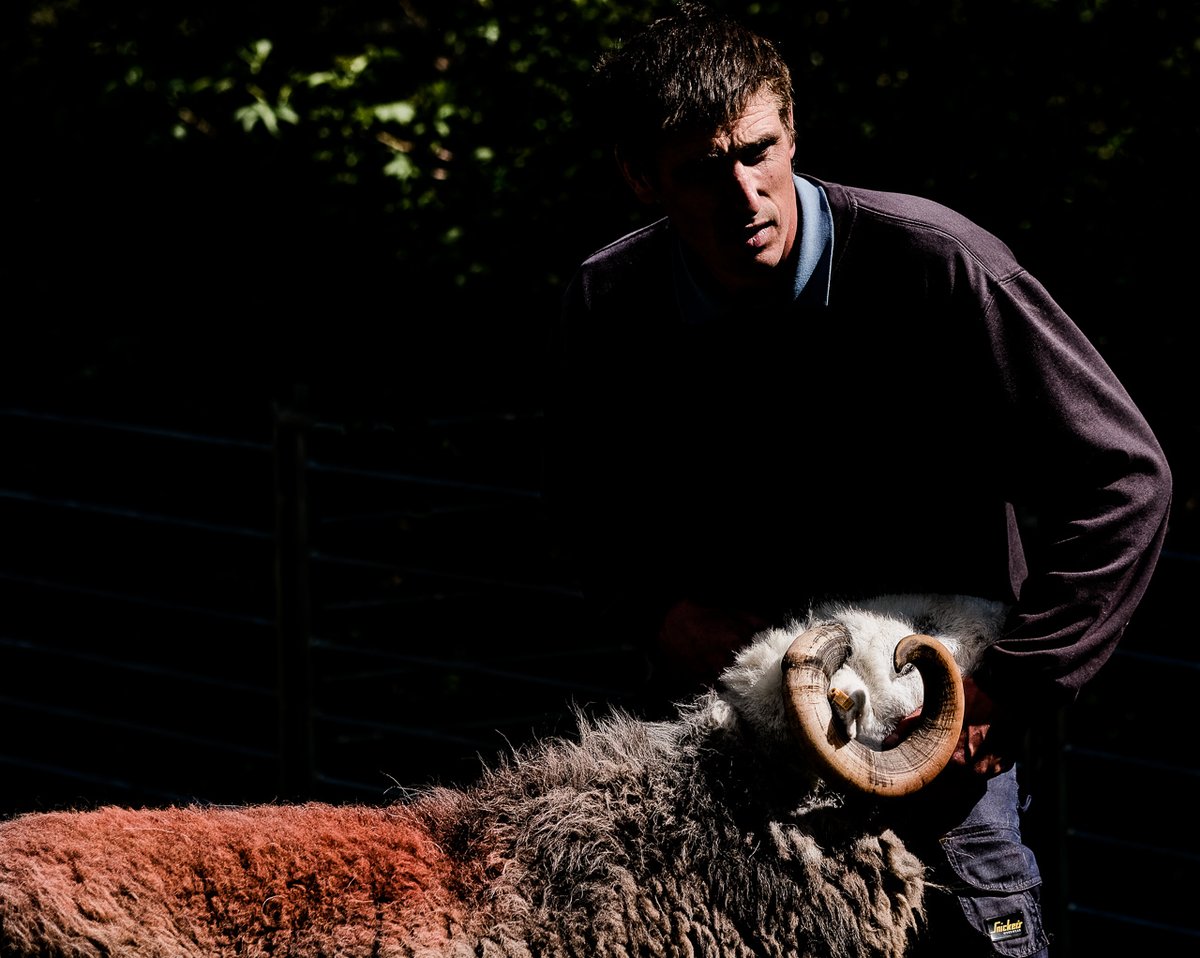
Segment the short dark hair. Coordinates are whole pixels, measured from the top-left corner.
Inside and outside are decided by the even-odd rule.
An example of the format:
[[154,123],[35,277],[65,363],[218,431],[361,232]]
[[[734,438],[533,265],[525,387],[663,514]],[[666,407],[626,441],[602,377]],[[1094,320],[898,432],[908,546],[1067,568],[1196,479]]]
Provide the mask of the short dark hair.
[[791,136],[793,95],[790,71],[774,44],[731,19],[711,13],[700,4],[684,3],[675,15],[659,19],[597,62],[593,91],[607,137],[626,161],[648,170],[653,153],[665,135],[682,130],[718,131],[734,123],[754,96],[764,89],[778,98],[781,120]]

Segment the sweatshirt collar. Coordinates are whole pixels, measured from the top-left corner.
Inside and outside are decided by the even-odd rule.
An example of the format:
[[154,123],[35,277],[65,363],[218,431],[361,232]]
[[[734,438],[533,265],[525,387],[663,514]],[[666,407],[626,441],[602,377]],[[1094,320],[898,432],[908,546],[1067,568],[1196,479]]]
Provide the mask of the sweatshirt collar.
[[[799,246],[793,282],[792,301],[803,308],[824,307],[829,303],[833,246],[833,218],[824,189],[815,183],[793,174],[800,215]],[[723,308],[702,289],[693,276],[693,265],[685,254],[681,242],[676,238],[673,244],[673,271],[676,294],[686,325],[701,325],[718,320]]]

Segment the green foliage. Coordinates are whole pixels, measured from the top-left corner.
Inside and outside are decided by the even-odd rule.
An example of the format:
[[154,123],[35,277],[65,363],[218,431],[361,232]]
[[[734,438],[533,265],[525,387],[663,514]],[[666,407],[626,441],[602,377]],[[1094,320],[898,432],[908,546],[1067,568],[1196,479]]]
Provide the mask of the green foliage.
[[[532,186],[526,169],[541,167],[557,145],[576,138],[576,100],[596,52],[616,42],[614,32],[646,18],[656,5],[613,4],[592,0],[559,0],[503,11],[489,2],[449,5],[400,5],[387,20],[373,22],[355,36],[329,34],[325,51],[310,37],[299,43],[296,23],[280,19],[274,25],[277,33],[248,39],[180,14],[167,38],[179,42],[217,40],[206,56],[187,58],[197,69],[183,73],[175,57],[153,58],[140,38],[111,46],[112,70],[121,76],[105,86],[110,95],[121,85],[163,102],[172,117],[170,133],[175,140],[227,136],[233,124],[249,136],[285,137],[295,160],[319,166],[330,184],[369,187],[386,210],[397,213],[437,212],[445,235],[468,228],[461,220],[481,194],[513,203]],[[568,185],[580,166],[572,164],[556,172],[560,184]],[[61,24],[42,7],[31,22]],[[151,144],[165,131],[150,124],[144,134]],[[487,270],[486,262],[465,264],[464,274]]]
[[[596,56],[674,3],[608,0],[291,2],[255,0],[227,8],[178,0],[133,0],[115,9],[99,0],[37,0],[5,6],[0,45],[6,67],[7,117],[21,144],[5,158],[8,181],[22,185],[13,223],[27,242],[11,268],[24,285],[68,313],[79,308],[61,275],[81,275],[91,297],[118,304],[127,315],[156,316],[166,302],[179,302],[181,274],[199,277],[182,298],[218,315],[244,312],[272,345],[283,321],[262,318],[317,308],[343,325],[335,337],[359,350],[386,316],[414,353],[478,347],[475,373],[496,381],[497,356],[520,368],[552,317],[560,290],[579,258],[648,215],[629,199],[588,119],[585,89]],[[1200,13],[1194,5],[1092,0],[1007,0],[979,5],[947,0],[756,2],[713,0],[711,6],[744,19],[779,41],[794,71],[798,95],[799,167],[832,180],[924,193],[955,206],[1005,237],[1102,340],[1121,335],[1110,311],[1113,290],[1131,295],[1166,267],[1129,242],[1195,199],[1191,162],[1197,137],[1196,69],[1200,56]],[[314,345],[299,374],[308,376],[329,352]],[[1108,281],[1101,292],[1088,279],[1098,270]],[[1146,192],[1149,179],[1173,189]]]

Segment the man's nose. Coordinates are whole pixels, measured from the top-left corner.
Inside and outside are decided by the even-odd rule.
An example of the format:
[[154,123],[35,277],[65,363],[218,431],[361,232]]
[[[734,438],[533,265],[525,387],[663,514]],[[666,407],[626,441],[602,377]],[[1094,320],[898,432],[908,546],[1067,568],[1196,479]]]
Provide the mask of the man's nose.
[[757,182],[751,170],[741,162],[735,162],[732,167],[731,174],[728,185],[729,198],[731,202],[736,202],[740,208],[745,209],[752,213],[757,213],[760,205],[760,198],[757,188]]

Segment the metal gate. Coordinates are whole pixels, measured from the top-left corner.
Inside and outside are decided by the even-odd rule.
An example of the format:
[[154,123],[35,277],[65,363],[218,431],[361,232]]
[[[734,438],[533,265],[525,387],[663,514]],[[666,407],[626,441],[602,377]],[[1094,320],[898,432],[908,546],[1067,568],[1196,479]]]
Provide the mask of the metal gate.
[[[571,732],[574,707],[606,707],[636,696],[647,674],[638,650],[588,630],[577,594],[558,560],[538,486],[543,426],[537,413],[429,418],[415,422],[323,421],[281,407],[224,436],[23,408],[0,410],[0,610],[0,813],[117,803],[246,802],[304,798],[381,801],[432,781],[467,782],[496,754],[541,734]],[[1189,814],[1200,792],[1200,766],[1190,742],[1190,704],[1200,698],[1200,663],[1189,635],[1181,634],[1182,610],[1200,572],[1198,556],[1169,551],[1121,649],[1043,749],[1032,825],[1048,878],[1048,906],[1063,956],[1149,948],[1175,954],[1200,938],[1200,915],[1188,907],[1200,847]]]

